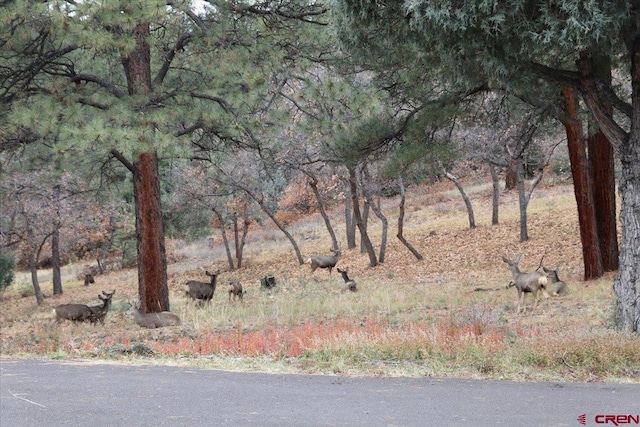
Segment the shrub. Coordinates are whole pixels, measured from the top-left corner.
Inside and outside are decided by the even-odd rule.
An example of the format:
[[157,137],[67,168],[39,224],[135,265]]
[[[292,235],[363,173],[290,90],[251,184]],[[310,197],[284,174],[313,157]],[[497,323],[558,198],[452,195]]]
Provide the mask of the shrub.
[[14,259],[12,255],[8,254],[0,254],[0,293],[13,283],[14,279]]

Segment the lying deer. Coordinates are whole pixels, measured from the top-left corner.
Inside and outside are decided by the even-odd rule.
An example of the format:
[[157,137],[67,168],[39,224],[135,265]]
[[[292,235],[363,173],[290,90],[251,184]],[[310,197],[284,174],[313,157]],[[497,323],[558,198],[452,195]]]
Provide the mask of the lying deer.
[[543,274],[537,271],[529,273],[522,273],[517,266],[520,259],[520,255],[517,255],[514,260],[512,260],[505,256],[502,257],[503,261],[507,264],[512,274],[513,280],[507,287],[515,286],[518,292],[518,298],[517,313],[521,313],[521,309],[526,312],[525,297],[526,293],[532,293],[535,301],[532,310],[536,308],[539,300],[539,296],[538,292],[540,291],[544,294],[545,298],[549,297],[546,291],[547,277]]
[[59,305],[54,308],[57,323],[60,323],[64,320],[70,320],[75,323],[77,323],[89,321],[94,324],[99,320],[104,325],[104,319],[111,304],[111,298],[115,293],[115,289],[112,293],[101,292],[105,295],[104,299],[101,295],[97,295],[103,302],[103,306],[90,306],[83,304],[72,303]]
[[549,292],[554,296],[565,296],[568,292],[568,288],[567,284],[563,281],[559,279],[557,272],[559,271],[559,265],[555,270],[551,269],[547,269],[547,268],[543,266],[543,269],[547,274],[550,281],[551,282],[548,288]]
[[219,269],[216,273],[210,273],[209,271],[205,271],[205,274],[211,278],[210,283],[205,282],[201,282],[193,280],[188,281],[185,286],[185,292],[192,300],[202,302],[206,302],[210,303],[212,299],[215,292],[217,278],[220,273]]
[[156,313],[142,313],[140,310],[140,302],[131,303],[131,306],[126,313],[127,316],[132,317],[137,325],[146,328],[150,328],[150,329],[163,327],[180,325],[180,318],[176,315],[168,311]]
[[312,256],[308,258],[307,263],[310,264],[312,273],[318,268],[324,268],[328,269],[331,276],[332,268],[336,265],[341,254],[341,251],[338,249],[329,249],[335,254],[332,256]]
[[341,274],[343,279],[345,283],[342,288],[342,292],[344,292],[348,290],[352,292],[356,292],[357,291],[357,287],[356,282],[352,280],[348,277],[348,273],[347,269],[343,270],[337,267],[337,271]]

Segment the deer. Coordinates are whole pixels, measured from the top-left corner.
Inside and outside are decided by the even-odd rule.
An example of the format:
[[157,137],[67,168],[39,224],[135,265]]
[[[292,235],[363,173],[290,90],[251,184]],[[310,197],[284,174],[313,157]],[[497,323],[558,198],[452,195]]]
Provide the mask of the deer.
[[84,286],[88,286],[95,283],[95,280],[92,274],[86,274],[84,280]]
[[312,256],[308,258],[307,263],[310,264],[312,273],[318,268],[325,268],[329,270],[331,276],[332,269],[336,265],[341,254],[341,251],[338,249],[329,249],[335,254],[332,256]]
[[261,280],[261,287],[266,289],[270,289],[276,286],[276,280],[274,276],[264,276]]
[[519,269],[518,264],[520,259],[520,255],[518,255],[512,260],[505,256],[502,257],[503,261],[507,264],[512,274],[513,280],[507,287],[507,288],[515,286],[518,292],[518,303],[516,311],[519,314],[522,310],[526,311],[525,296],[528,293],[532,293],[534,298],[534,304],[532,311],[536,308],[539,300],[539,296],[538,292],[540,291],[544,294],[545,298],[549,297],[546,291],[547,278],[544,274],[537,271],[529,273],[522,273]]
[[565,296],[568,292],[568,286],[564,281],[560,280],[558,276],[559,266],[554,270],[552,269],[548,269],[543,266],[543,269],[547,274],[550,281],[549,290],[553,296]]
[[228,289],[229,299],[229,303],[231,300],[232,295],[233,295],[233,299],[235,302],[236,296],[243,302],[243,296],[244,292],[241,284],[237,281],[231,281],[230,280]]
[[133,317],[134,321],[138,326],[151,329],[159,328],[163,327],[180,325],[180,318],[176,315],[167,311],[155,313],[142,313],[140,310],[140,301],[131,303],[131,308],[126,312],[126,316]]
[[93,324],[99,321],[104,326],[104,320],[111,306],[112,298],[116,291],[114,290],[110,293],[103,291],[102,292],[103,295],[98,295],[98,298],[104,302],[101,306],[89,306],[93,314],[87,319]]
[[343,270],[339,268],[337,268],[337,270],[341,275],[345,283],[342,288],[342,292],[344,292],[348,290],[352,292],[356,292],[357,291],[357,287],[356,282],[348,277],[348,269]]
[[220,273],[219,269],[216,273],[210,273],[209,271],[205,271],[205,274],[211,278],[210,283],[202,282],[197,281],[193,280],[188,281],[185,286],[185,294],[195,301],[204,302],[210,303],[213,297],[216,288],[216,284],[217,278]]
[[84,322],[90,319],[94,314],[93,310],[87,305],[83,304],[71,303],[58,305],[54,308],[54,312],[56,317],[56,321],[60,323],[64,320],[70,320],[75,323]]

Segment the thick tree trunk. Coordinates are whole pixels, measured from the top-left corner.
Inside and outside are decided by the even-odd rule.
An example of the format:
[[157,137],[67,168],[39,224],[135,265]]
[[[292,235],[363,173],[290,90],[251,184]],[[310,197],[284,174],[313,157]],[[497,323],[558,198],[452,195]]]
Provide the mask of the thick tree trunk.
[[136,221],[139,293],[141,304],[141,309],[144,313],[169,311],[169,297],[167,279],[166,256],[164,242],[164,230],[162,214],[159,175],[157,165],[157,156],[152,153],[141,153],[133,166],[134,170],[134,186]]
[[[142,152],[138,154],[133,166],[136,221],[139,294],[141,303],[140,309],[143,313],[169,311],[169,298],[163,222],[162,216],[160,187],[157,155],[152,148],[152,141],[139,141],[144,147]],[[150,47],[147,39],[150,35],[150,23],[139,23],[131,33],[137,45],[130,54],[122,59],[129,95],[133,97],[148,96],[151,92],[151,58]]]
[[[629,143],[624,146],[621,153],[622,161],[621,175],[619,185],[621,203],[622,249],[620,256],[619,272],[613,285],[616,301],[616,312],[619,328],[624,331],[640,333],[640,196],[640,162],[636,159],[640,159],[640,127],[635,127]],[[635,104],[634,111],[638,111],[640,104]],[[636,124],[640,124],[640,119]]]
[[612,146],[602,132],[598,131],[594,136],[590,137],[588,146],[590,169],[592,175],[593,197],[599,243],[604,271],[614,271],[618,269],[619,261],[619,252],[617,230],[615,187],[614,154]]
[[519,205],[520,223],[520,242],[524,242],[529,239],[528,232],[527,207],[528,204],[525,193],[525,179],[524,174],[525,174],[523,162],[518,158],[516,166],[517,185]]
[[350,193],[350,189],[348,181],[344,183],[346,187],[344,194],[345,194],[345,229],[348,249],[354,249],[356,246],[356,226],[355,221],[353,217],[352,200]]
[[584,133],[577,114],[577,99],[572,88],[564,88],[563,94],[566,115],[562,120],[566,132],[569,155],[574,186],[574,192],[577,205],[584,266],[584,280],[589,280],[601,277],[604,271],[598,238],[596,217],[595,215],[592,188],[588,171],[589,167],[586,152]]
[[[595,122],[590,128],[598,130],[588,136],[588,154],[591,176],[591,180],[598,236],[604,271],[616,271],[619,264],[619,250],[617,236],[616,202],[615,195],[615,172],[613,147]],[[607,55],[594,55],[594,71],[600,80],[610,85],[612,80],[611,61]],[[613,108],[609,105],[604,106],[609,114],[613,114]],[[591,116],[590,120],[596,122]]]

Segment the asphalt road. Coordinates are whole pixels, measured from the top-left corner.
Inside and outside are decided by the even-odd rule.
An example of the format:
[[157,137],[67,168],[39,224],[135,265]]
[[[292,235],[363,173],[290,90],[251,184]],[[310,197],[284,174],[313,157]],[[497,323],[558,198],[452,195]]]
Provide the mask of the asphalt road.
[[584,413],[586,425],[595,425],[607,420],[606,415],[623,416],[640,414],[640,384],[566,383],[522,383],[498,381],[415,378],[358,378],[329,376],[240,373],[167,366],[106,364],[83,361],[74,362],[64,361],[0,359],[0,427],[118,426],[394,426],[581,426],[577,418]]

